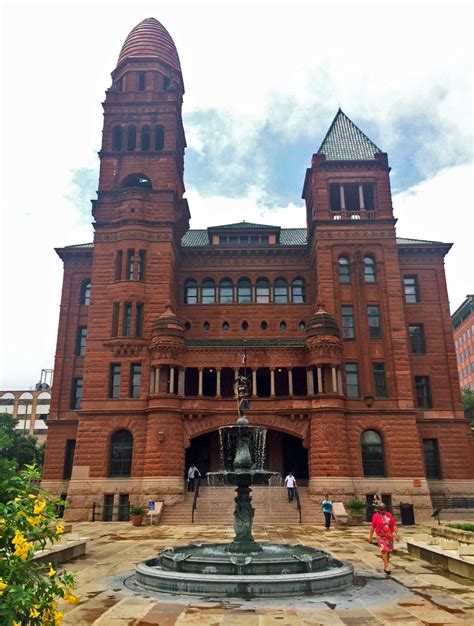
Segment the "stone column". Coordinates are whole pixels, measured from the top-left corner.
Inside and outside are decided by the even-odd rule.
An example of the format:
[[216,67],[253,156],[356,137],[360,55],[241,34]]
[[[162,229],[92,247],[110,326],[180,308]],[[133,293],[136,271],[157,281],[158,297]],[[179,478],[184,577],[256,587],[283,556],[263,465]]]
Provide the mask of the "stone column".
[[323,393],[324,391],[323,387],[322,368],[321,366],[317,366],[317,379],[318,389],[318,393]]
[[175,372],[175,368],[174,366],[170,366],[170,376],[168,393],[170,394],[174,394],[174,388]]
[[204,369],[200,368],[198,370],[198,396],[201,397],[202,397],[203,391],[203,370]]
[[334,393],[337,393],[337,386],[336,369],[333,365],[331,368],[332,374],[332,389]]
[[155,393],[159,393],[160,391],[160,367],[155,367],[155,374],[154,391]]
[[289,396],[293,396],[293,381],[292,368],[287,368],[288,378],[288,382]]
[[221,397],[221,368],[216,368],[216,397]]
[[275,372],[274,368],[271,368],[270,371],[270,396],[273,397],[275,396]]
[[363,186],[361,185],[360,184],[358,188],[359,194],[359,206],[361,210],[365,209],[364,200],[363,190]]
[[149,394],[153,394],[154,392],[154,384],[155,368],[153,367],[150,368],[149,388]]
[[307,384],[307,394],[310,395],[314,395],[314,388],[313,373],[312,368],[306,370]]
[[180,396],[184,396],[185,390],[185,368],[179,368],[178,373],[178,393]]
[[343,395],[342,372],[341,374],[341,368],[337,368],[338,386],[340,396],[341,395]]
[[253,369],[252,372],[252,396],[255,397],[258,395],[257,392],[257,373],[256,369]]

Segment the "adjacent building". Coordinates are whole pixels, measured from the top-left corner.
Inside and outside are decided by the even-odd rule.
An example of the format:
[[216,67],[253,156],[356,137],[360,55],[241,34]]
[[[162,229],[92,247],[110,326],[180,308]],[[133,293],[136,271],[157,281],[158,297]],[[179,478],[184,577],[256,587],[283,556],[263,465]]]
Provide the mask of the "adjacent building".
[[247,221],[191,231],[183,175],[186,142],[181,113],[184,85],[178,53],[168,31],[152,17],[135,26],[124,43],[105,100],[98,198],[92,202],[94,242],[57,249],[65,267],[43,485],[57,493],[67,494],[69,519],[87,519],[93,500],[108,507],[155,498],[171,504],[182,496],[186,467],[195,461],[203,472],[216,469],[222,461],[218,427],[236,422],[233,382],[240,372],[251,380],[250,422],[266,427],[266,463],[268,468],[284,473],[291,469],[316,497],[329,491],[335,499],[384,493],[385,500],[414,502],[418,518],[430,515],[432,494],[474,494],[472,437],[462,409],[444,269],[449,243],[397,238],[391,196],[388,157],[340,109],[302,177],[306,228],[289,228]]
[[464,301],[452,316],[452,323],[454,335],[455,348],[459,378],[461,388],[468,388],[474,391],[474,355],[473,351],[474,347],[474,295],[468,295]]

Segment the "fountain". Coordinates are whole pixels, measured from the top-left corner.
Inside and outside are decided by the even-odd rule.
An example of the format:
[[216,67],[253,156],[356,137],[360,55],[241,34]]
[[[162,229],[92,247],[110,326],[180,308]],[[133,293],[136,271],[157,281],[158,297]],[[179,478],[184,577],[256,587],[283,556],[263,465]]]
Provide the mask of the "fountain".
[[221,428],[221,440],[230,440],[235,448],[235,456],[231,467],[218,472],[212,472],[210,476],[229,484],[236,484],[234,523],[235,535],[231,543],[195,544],[167,548],[155,557],[136,566],[136,584],[144,589],[169,593],[217,596],[257,597],[307,595],[345,589],[353,584],[353,566],[334,559],[323,550],[298,544],[280,544],[258,543],[254,540],[252,531],[254,511],[251,501],[251,485],[268,479],[278,474],[255,466],[250,451],[250,440],[260,428],[250,425],[245,415],[248,408],[249,382],[244,376],[240,376],[235,384],[239,415],[235,425]]

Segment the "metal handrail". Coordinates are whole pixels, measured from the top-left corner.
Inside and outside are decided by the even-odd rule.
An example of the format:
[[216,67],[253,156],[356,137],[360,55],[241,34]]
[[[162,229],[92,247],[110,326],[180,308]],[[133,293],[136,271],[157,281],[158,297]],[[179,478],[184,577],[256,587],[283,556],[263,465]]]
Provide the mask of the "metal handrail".
[[297,486],[295,485],[294,490],[295,488],[295,493],[296,505],[299,515],[299,522],[301,525],[302,521],[302,512],[300,500]]
[[197,508],[197,500],[199,496],[200,483],[201,479],[199,475],[195,481],[195,488],[192,507],[192,523],[194,523],[194,513]]

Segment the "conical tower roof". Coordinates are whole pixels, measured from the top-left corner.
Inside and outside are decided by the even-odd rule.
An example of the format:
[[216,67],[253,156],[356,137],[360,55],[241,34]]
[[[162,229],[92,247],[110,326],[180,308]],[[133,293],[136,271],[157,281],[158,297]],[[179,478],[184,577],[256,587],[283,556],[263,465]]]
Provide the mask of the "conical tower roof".
[[132,29],[125,41],[122,47],[117,64],[118,67],[122,62],[131,58],[155,58],[162,62],[177,72],[181,73],[181,69],[180,62],[176,47],[169,33],[159,21],[152,17],[145,19]]
[[383,153],[345,114],[340,108],[337,113],[317,153],[325,155],[327,160],[335,161],[344,160],[374,160],[377,153]]

